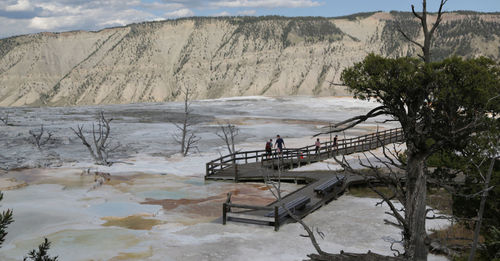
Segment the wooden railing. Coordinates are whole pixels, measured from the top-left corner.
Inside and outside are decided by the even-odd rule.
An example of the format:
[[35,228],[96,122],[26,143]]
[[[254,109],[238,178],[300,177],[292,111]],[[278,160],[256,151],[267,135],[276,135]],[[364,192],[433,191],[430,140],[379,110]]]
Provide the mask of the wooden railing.
[[[258,206],[239,204],[229,203],[225,202],[227,203],[223,203],[223,211],[222,222],[224,226],[228,220],[233,219],[247,220],[251,221],[255,223],[260,221],[268,224],[274,226],[275,231],[278,231],[280,226],[280,217],[278,213],[279,206],[269,207],[271,206]],[[267,218],[261,218],[257,219],[257,217],[251,217],[249,216],[245,218],[242,217],[238,218],[232,218],[228,216],[228,213],[234,213],[230,210],[233,208],[237,208],[243,210],[257,210],[274,211],[273,217]],[[239,212],[235,212],[238,214],[244,213],[244,211]]]
[[235,175],[237,175],[237,165],[242,163],[247,164],[250,162],[258,162],[262,155],[265,155],[266,151],[264,150],[256,150],[254,151],[250,151],[238,152],[231,154],[226,155],[219,158],[206,163],[206,176],[209,176],[226,169],[233,168],[235,172]]
[[271,155],[267,155],[265,150],[244,151],[226,155],[206,163],[206,177],[213,175],[221,171],[232,168],[234,172],[234,177],[237,182],[238,178],[238,165],[245,164],[252,162],[261,162],[261,164],[268,162],[274,166],[276,162],[285,162],[292,167],[298,165],[310,163],[318,157],[333,157],[334,155],[347,154],[371,150],[387,144],[404,141],[404,136],[401,128],[396,128],[347,139],[339,139],[336,145],[331,141],[322,142],[320,148],[316,153],[315,145],[306,146],[301,148],[285,148],[280,154],[275,150],[272,151]]
[[[222,224],[225,226],[228,220],[235,219],[250,221],[254,223],[259,222],[267,223],[269,225],[273,225],[275,230],[278,231],[280,226],[279,206],[259,206],[240,204],[235,204],[231,202],[232,192],[228,192],[226,201],[223,204],[223,209]],[[246,211],[256,211],[254,210],[273,211],[275,212],[272,218],[263,218],[266,220],[262,220],[262,218],[257,219],[256,216],[241,217],[237,218],[228,216],[229,213],[243,214]],[[237,212],[232,211],[233,207],[241,210]]]

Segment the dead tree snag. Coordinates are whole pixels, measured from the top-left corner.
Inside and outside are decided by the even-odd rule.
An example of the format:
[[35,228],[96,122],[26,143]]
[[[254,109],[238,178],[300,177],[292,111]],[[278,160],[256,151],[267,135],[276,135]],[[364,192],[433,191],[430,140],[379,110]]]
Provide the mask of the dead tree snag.
[[110,122],[114,119],[106,119],[103,112],[100,112],[98,116],[97,123],[97,129],[94,123],[92,125],[91,140],[90,144],[87,140],[84,133],[84,125],[78,125],[77,128],[78,129],[70,128],[81,141],[83,145],[87,148],[95,163],[99,165],[112,165],[113,163],[109,161],[109,154],[117,150],[120,145],[119,144],[112,146],[110,140],[110,135],[111,129]]
[[192,90],[190,87],[186,87],[180,90],[183,96],[184,110],[181,124],[175,123],[174,124],[181,134],[175,134],[174,137],[175,141],[180,145],[180,152],[185,158],[188,154],[192,149],[197,149],[197,143],[202,139],[196,136],[192,129],[190,127],[193,125],[192,120],[192,111],[190,107],[191,106]]
[[34,130],[30,130],[29,133],[31,136],[31,142],[39,149],[37,150],[42,150],[42,147],[50,142],[54,140],[53,137],[53,133],[45,130],[43,124],[40,127],[39,133]]

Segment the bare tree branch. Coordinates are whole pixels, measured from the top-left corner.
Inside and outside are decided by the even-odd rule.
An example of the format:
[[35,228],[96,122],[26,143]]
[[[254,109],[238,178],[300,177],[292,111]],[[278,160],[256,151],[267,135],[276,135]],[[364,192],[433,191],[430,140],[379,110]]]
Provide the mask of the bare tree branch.
[[414,15],[416,17],[421,20],[422,20],[422,18],[415,10],[415,9],[414,5],[411,5],[412,12]]
[[340,86],[345,87],[345,84],[341,83],[337,83],[330,81],[327,82],[331,85],[329,86]]
[[[317,240],[313,229],[310,228],[302,219],[297,216],[285,206],[286,205],[282,202],[281,191],[281,177],[282,167],[278,162],[278,176],[276,177],[271,176],[268,171],[263,175],[266,185],[270,191],[280,204],[281,208],[287,211],[287,214],[293,219],[301,225],[306,232],[308,237],[313,245],[318,254],[322,256],[332,255],[322,250]],[[319,235],[323,238],[324,234],[317,229]]]
[[191,123],[192,119],[191,113],[192,111],[190,107],[191,105],[192,92],[192,88],[188,87],[184,87],[180,90],[183,96],[184,109],[182,121],[182,124],[173,123],[180,132],[180,134],[174,134],[174,139],[181,147],[180,151],[183,156],[187,156],[189,152],[193,149],[198,149],[196,145],[202,138],[196,136],[190,128],[193,124]]
[[[485,208],[486,200],[489,190],[487,189],[489,185],[493,171],[495,163],[500,158],[497,151],[495,151],[495,155],[491,157],[489,166],[485,181],[484,188],[482,194],[479,211],[478,212],[476,226],[474,232],[474,238],[473,243],[469,257],[469,261],[474,260],[476,248],[479,240],[479,236],[482,223],[483,216]],[[497,136],[496,141],[497,149],[499,144],[500,140]]]
[[[399,210],[395,206],[392,201],[396,194],[392,196],[388,196],[383,193],[376,188],[372,183],[369,178],[368,178],[360,172],[352,168],[349,163],[345,159],[344,155],[342,161],[338,160],[337,157],[334,157],[334,160],[345,169],[350,172],[361,176],[365,176],[365,182],[367,182],[369,188],[382,198],[383,202],[388,205],[392,212],[392,216],[396,218],[396,219],[405,230],[408,228],[405,218],[401,215]],[[364,155],[368,162],[368,165],[362,162],[358,156],[359,164],[371,170],[374,175],[381,181],[385,181],[388,185],[388,179],[383,179],[381,174],[379,168],[375,167],[369,159]],[[401,201],[403,197],[398,197]],[[402,203],[404,206],[404,200]]]
[[424,42],[425,43],[421,44],[413,40],[409,37],[401,30],[399,30],[402,34],[407,40],[421,48],[423,52],[423,55],[419,55],[420,59],[421,58],[427,63],[431,62],[430,49],[433,35],[436,29],[439,25],[442,20],[443,10],[444,5],[446,4],[448,0],[440,0],[440,5],[438,10],[437,17],[433,25],[429,31],[427,20],[427,4],[426,0],[422,0],[422,14],[416,13],[414,5],[411,5],[412,12],[415,17],[420,20],[424,36]]
[[[333,125],[333,127],[331,130],[313,135],[313,137],[319,136],[320,135],[327,134],[335,132],[340,132],[351,128],[371,118],[377,117],[378,116],[387,114],[386,110],[385,112],[386,107],[384,106],[378,106],[367,113],[367,114],[354,117],[348,119]],[[348,125],[340,128],[338,127],[343,125],[345,124],[349,124]]]
[[109,153],[116,151],[120,146],[119,144],[111,147],[109,140],[111,128],[110,123],[113,119],[106,119],[102,110],[98,115],[97,130],[94,123],[92,125],[92,136],[93,146],[88,142],[83,132],[84,125],[78,125],[76,129],[70,128],[81,141],[83,145],[87,148],[93,159],[96,164],[103,165],[112,165],[113,163],[109,161]]
[[230,155],[236,152],[235,147],[235,138],[239,133],[239,128],[232,124],[228,122],[224,124],[220,122],[218,123],[219,129],[216,133],[216,134],[220,139],[224,141]]
[[[29,133],[32,137],[31,142],[40,150],[42,150],[42,146],[43,146],[52,141],[53,141],[53,133],[49,131],[46,132],[42,124],[38,133],[35,132],[35,130],[30,130]],[[47,134],[45,138],[43,138],[44,134]]]
[[434,24],[429,32],[429,33],[431,36],[435,33],[434,32],[439,25],[442,20],[443,8],[443,7],[447,2],[449,0],[441,0],[438,12],[438,15]]
[[399,24],[398,24],[397,28],[398,32],[400,32],[403,36],[406,39],[410,42],[420,47],[420,48],[424,48],[424,46],[416,41],[414,40],[403,31]]

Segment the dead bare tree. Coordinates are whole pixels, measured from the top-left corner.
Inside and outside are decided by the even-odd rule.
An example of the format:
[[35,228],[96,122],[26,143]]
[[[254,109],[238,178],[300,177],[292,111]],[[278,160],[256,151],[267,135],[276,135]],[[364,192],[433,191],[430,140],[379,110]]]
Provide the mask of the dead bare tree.
[[476,221],[472,245],[468,260],[468,261],[472,261],[475,259],[475,255],[477,247],[479,240],[480,232],[484,214],[487,197],[489,192],[494,186],[490,187],[490,182],[494,167],[496,161],[500,159],[499,152],[500,154],[500,141],[499,137],[488,137],[492,141],[491,146],[487,155],[490,161],[490,164],[486,173],[486,175],[482,174],[481,165],[487,161],[484,160],[478,164],[474,164],[480,176],[483,180],[483,190],[479,192],[481,195],[481,199]]
[[[399,201],[404,206],[406,199],[406,192],[402,173],[407,170],[405,164],[399,161],[400,150],[396,150],[396,144],[391,152],[386,146],[382,146],[383,150],[384,158],[378,156],[370,151],[369,154],[376,159],[375,163],[371,161],[365,152],[361,153],[365,158],[358,157],[358,164],[362,167],[371,171],[369,172],[363,172],[352,167],[343,155],[341,159],[334,155],[334,159],[344,170],[357,175],[364,176],[364,180],[370,189],[378,195],[383,200],[375,205],[381,205],[386,202],[392,212],[385,212],[390,216],[396,219],[396,223],[385,218],[383,223],[394,226],[403,230],[408,226],[404,216],[400,214],[405,210],[397,207],[393,202],[395,200]],[[389,188],[389,195],[376,188],[373,183],[374,181],[379,182]],[[403,244],[403,240],[398,241],[394,240],[391,245],[391,248],[398,256],[402,254],[398,250],[394,250],[392,246],[396,243],[400,243]],[[385,171],[384,171],[380,165],[384,167]]]
[[[481,194],[480,208],[479,208],[474,231],[473,242],[468,260],[473,261],[475,258],[475,254],[479,240],[480,233],[486,201],[488,196],[488,192],[493,188],[490,187],[490,183],[494,165],[495,165],[495,161],[500,159],[500,157],[497,156],[490,159],[490,164],[487,172],[485,176],[481,174],[484,178],[484,187]],[[478,171],[481,173],[480,167],[478,165]]]
[[420,57],[427,63],[431,62],[431,50],[432,38],[436,29],[442,21],[443,9],[444,5],[446,4],[448,0],[440,0],[440,4],[435,22],[429,30],[428,22],[427,1],[423,0],[422,3],[422,13],[420,14],[415,11],[414,5],[411,5],[412,12],[415,17],[420,21],[422,28],[424,36],[424,44],[420,43],[413,39],[400,28],[398,30],[407,40],[421,48],[423,53],[422,55],[417,55]]
[[78,129],[70,128],[81,141],[83,145],[87,148],[93,159],[96,164],[101,165],[105,165],[109,166],[114,163],[109,161],[109,154],[117,150],[120,146],[120,144],[112,145],[110,139],[111,128],[110,123],[113,119],[106,119],[102,111],[98,114],[97,125],[96,129],[94,122],[92,125],[92,146],[87,140],[84,134],[84,125],[78,125],[77,128]]
[[227,122],[227,123],[218,123],[219,129],[216,133],[216,135],[224,141],[230,155],[236,152],[235,147],[235,138],[239,133],[239,128],[231,123]]
[[196,136],[192,129],[190,127],[193,125],[192,120],[192,111],[190,107],[191,103],[192,93],[192,89],[189,87],[185,87],[181,89],[182,96],[183,94],[184,109],[182,121],[182,124],[174,123],[176,127],[180,132],[180,134],[174,134],[174,139],[181,147],[180,151],[183,156],[187,156],[188,153],[193,149],[197,149],[197,143],[202,139]]
[[43,124],[42,124],[39,131],[37,132],[34,130],[30,130],[29,133],[31,136],[31,142],[39,149],[37,150],[42,150],[42,146],[43,146],[54,140],[52,131],[46,131],[44,128]]

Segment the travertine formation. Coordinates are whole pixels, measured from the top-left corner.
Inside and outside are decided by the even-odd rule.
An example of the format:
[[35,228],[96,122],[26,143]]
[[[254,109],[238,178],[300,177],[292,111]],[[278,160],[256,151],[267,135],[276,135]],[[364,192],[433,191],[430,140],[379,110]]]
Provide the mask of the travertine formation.
[[[379,12],[354,15],[340,18],[233,17],[209,18],[193,18],[144,23],[92,32],[43,33],[0,39],[0,106],[49,105],[76,105],[168,101],[181,99],[179,90],[185,85],[195,89],[195,99],[250,95],[284,96],[289,95],[346,95],[344,88],[330,83],[340,83],[340,75],[343,69],[361,60],[370,52],[387,56],[416,56],[420,50],[403,39],[396,28],[400,27],[417,40],[421,40],[419,24],[409,13],[383,13]],[[467,57],[484,55],[497,60],[500,56],[500,14],[451,13],[446,15],[437,33],[433,53],[435,59],[441,59],[454,54]]]

